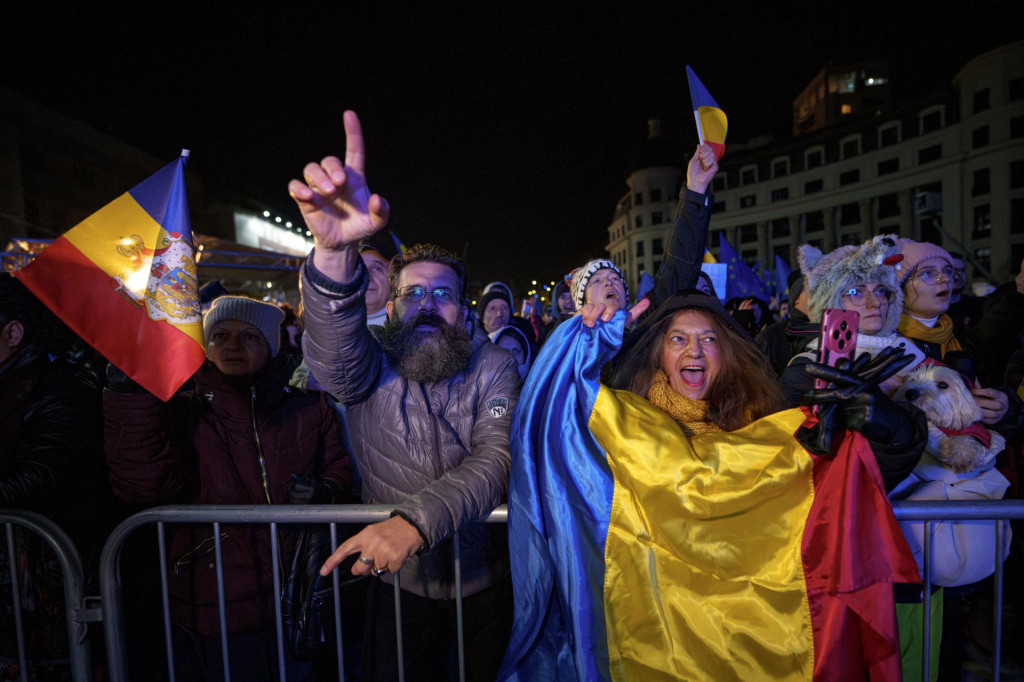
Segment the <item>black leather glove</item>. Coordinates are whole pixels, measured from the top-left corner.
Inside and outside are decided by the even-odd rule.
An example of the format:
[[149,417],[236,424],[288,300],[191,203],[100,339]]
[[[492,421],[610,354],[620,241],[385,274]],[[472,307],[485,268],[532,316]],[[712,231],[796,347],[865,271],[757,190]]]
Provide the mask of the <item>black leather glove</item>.
[[877,386],[913,361],[913,357],[897,348],[888,348],[873,357],[865,353],[847,366],[843,360],[837,368],[818,363],[804,365],[805,371],[812,376],[829,382],[829,388],[810,390],[801,397],[801,403],[819,405],[819,424],[811,429],[801,429],[797,436],[803,445],[816,454],[823,455],[831,452],[833,434],[842,429],[858,430],[870,440],[893,445],[910,442],[916,438],[918,431],[909,413],[886,396]]
[[320,479],[310,476],[301,476],[297,474],[292,474],[292,482],[289,492],[289,503],[294,505],[311,504],[330,504],[335,502],[337,497],[337,489],[333,482],[324,479]]
[[106,370],[107,388],[115,392],[127,394],[140,393],[145,391],[145,389],[129,377],[122,371],[112,363],[108,362]]

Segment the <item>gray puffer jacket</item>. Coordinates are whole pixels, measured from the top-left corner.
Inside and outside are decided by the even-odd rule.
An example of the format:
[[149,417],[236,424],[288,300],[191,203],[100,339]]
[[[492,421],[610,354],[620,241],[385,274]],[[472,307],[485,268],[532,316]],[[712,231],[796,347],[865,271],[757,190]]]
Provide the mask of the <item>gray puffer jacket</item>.
[[422,596],[438,599],[455,597],[452,535],[459,530],[463,591],[467,596],[493,585],[509,573],[507,538],[504,525],[473,523],[506,500],[510,462],[509,430],[511,412],[519,395],[519,376],[512,354],[492,344],[481,330],[475,332],[469,368],[445,381],[429,383],[410,382],[395,371],[366,325],[365,293],[368,275],[360,260],[353,282],[338,284],[315,269],[310,256],[301,274],[305,358],[317,380],[345,406],[353,452],[362,480],[362,498],[367,504],[394,504],[396,513],[414,525],[426,541],[427,550],[407,561],[401,571],[401,587]]

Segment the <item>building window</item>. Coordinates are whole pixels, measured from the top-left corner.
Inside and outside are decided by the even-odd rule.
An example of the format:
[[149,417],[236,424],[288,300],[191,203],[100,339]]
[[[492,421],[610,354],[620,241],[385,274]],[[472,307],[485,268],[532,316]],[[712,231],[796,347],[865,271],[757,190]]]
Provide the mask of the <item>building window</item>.
[[[1010,222],[1009,230],[1011,234],[1019,234],[1024,233],[1024,199],[1011,199]],[[1021,262],[1018,260],[1013,260],[1010,262]]]
[[756,242],[758,239],[757,223],[754,223],[739,226],[739,234],[740,242],[743,243]]
[[634,224],[636,228],[639,228],[643,226],[643,223],[642,216],[636,216],[635,219]]
[[1017,77],[1011,79],[1009,82],[1009,97],[1010,101],[1015,101],[1024,99],[1024,77]]
[[973,175],[973,180],[971,196],[978,196],[985,195],[990,193],[990,174],[989,169],[986,168],[975,171]]
[[656,272],[660,269],[662,262],[661,260],[655,260],[654,263],[654,272]]
[[841,186],[859,182],[859,169],[854,169],[852,170],[841,173],[839,177],[839,182]]
[[989,126],[986,125],[973,130],[972,135],[972,147],[976,149],[982,147],[989,145]]
[[789,218],[786,217],[771,220],[771,230],[772,238],[785,238],[790,236]]
[[638,274],[643,273],[645,270],[645,266],[643,262],[639,262],[637,266],[637,270]]
[[770,194],[770,198],[772,202],[788,199],[788,187],[782,187],[771,190]]
[[660,202],[662,199],[662,191],[660,188],[650,189],[650,199],[652,203]]
[[819,167],[824,164],[824,151],[820,147],[807,152],[805,156],[805,165],[806,169],[811,169]]
[[726,173],[716,175],[712,182],[712,188],[713,192],[716,192],[724,190],[727,188],[726,177]]
[[1010,189],[1017,189],[1024,188],[1024,160],[1017,160],[1010,163],[1009,184]]
[[748,195],[740,198],[740,208],[747,208],[752,207],[756,205],[756,195]]
[[881,219],[900,215],[900,211],[898,195],[894,193],[880,196],[877,199],[877,217]]
[[652,212],[651,216],[652,220],[652,225],[660,225],[663,221],[663,214],[659,211],[655,211],[657,212]]
[[838,221],[840,226],[854,225],[861,222],[860,211],[860,203],[850,203],[839,206],[839,219]]
[[800,215],[804,226],[804,234],[821,231],[824,227],[824,214],[820,211],[815,211]]
[[645,254],[644,241],[638,240],[636,243],[636,258],[642,258]]
[[944,108],[928,109],[920,115],[920,134],[926,134],[942,128],[944,121]]
[[918,164],[924,164],[929,163],[940,159],[942,154],[942,148],[941,144],[938,144],[919,150],[918,155]]
[[849,159],[860,155],[861,151],[861,141],[859,136],[841,141],[841,159]]
[[991,253],[991,247],[984,247],[982,248],[975,249],[974,253],[975,261],[986,269],[990,269]]
[[664,254],[663,247],[663,240],[660,238],[656,238],[652,240],[652,256],[658,256]]
[[973,100],[973,113],[977,114],[982,111],[986,110],[990,108],[990,89],[986,88],[974,93]]
[[757,181],[757,174],[755,165],[754,166],[746,167],[741,170],[741,185],[746,185],[755,184]]
[[898,122],[879,129],[879,147],[891,146],[900,142],[900,126]]
[[899,158],[893,158],[879,163],[877,169],[878,176],[880,176],[896,172],[899,170]]
[[643,196],[642,192],[636,192],[634,198],[634,205],[638,206],[643,204]]
[[806,182],[804,186],[804,194],[811,194],[816,193],[822,191],[823,187],[823,179],[819,179],[807,182]]
[[773,161],[772,166],[772,178],[778,178],[783,177],[789,174],[789,159],[778,159]]
[[1010,119],[1010,137],[1015,139],[1016,138],[1024,137],[1024,116],[1018,116]]
[[990,208],[988,204],[974,206],[974,224],[972,233],[972,237],[976,239],[983,238],[991,237],[991,221]]
[[714,203],[712,213],[720,213],[726,211],[726,201],[719,201]]

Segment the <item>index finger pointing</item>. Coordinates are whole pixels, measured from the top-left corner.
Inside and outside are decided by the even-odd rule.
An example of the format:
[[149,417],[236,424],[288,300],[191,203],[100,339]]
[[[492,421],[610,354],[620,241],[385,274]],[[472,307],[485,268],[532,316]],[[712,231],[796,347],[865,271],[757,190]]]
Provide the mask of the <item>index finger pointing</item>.
[[362,174],[365,170],[365,149],[361,124],[357,115],[354,111],[346,110],[343,117],[346,137],[345,165]]

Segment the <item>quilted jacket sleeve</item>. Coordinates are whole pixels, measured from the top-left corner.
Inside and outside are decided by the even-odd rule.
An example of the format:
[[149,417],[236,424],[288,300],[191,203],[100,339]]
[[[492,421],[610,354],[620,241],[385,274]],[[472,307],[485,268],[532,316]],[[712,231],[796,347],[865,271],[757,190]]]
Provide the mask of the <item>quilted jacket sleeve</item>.
[[327,391],[344,405],[351,405],[365,400],[373,391],[380,375],[381,367],[380,347],[366,326],[365,293],[369,278],[360,258],[356,278],[351,283],[337,283],[326,277],[312,265],[312,253],[301,271],[300,283],[304,331],[302,344],[305,359],[314,377]]

